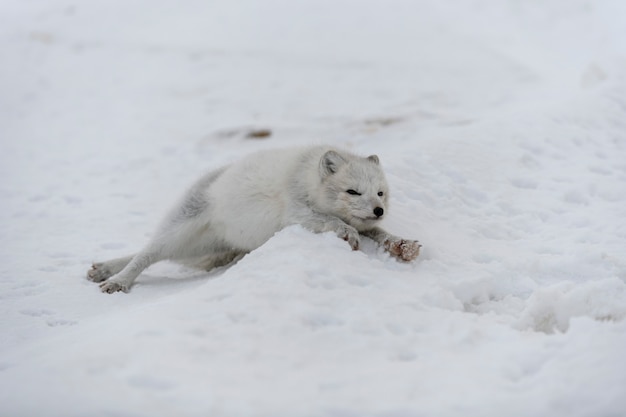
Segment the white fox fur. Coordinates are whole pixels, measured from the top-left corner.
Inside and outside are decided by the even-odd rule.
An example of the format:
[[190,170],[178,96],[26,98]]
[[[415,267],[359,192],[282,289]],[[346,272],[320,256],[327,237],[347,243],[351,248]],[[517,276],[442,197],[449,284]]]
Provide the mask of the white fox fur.
[[403,239],[389,234],[376,226],[386,215],[389,194],[386,180],[377,156],[361,157],[326,146],[264,151],[252,154],[240,161],[206,174],[193,185],[165,219],[148,245],[137,254],[100,263],[94,263],[87,277],[100,285],[103,292],[128,291],[139,274],[150,265],[161,260],[170,260],[207,270],[239,260],[247,253],[259,247],[278,231],[289,225],[298,224],[315,233],[331,231],[348,242],[354,251],[360,247],[360,234],[372,238],[398,259],[408,261],[417,258],[421,245],[416,241]]

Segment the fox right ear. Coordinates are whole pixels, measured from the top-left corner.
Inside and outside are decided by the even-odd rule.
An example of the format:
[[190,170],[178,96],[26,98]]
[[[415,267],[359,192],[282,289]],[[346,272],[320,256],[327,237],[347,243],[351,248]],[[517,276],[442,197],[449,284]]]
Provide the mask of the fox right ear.
[[342,164],[343,165],[346,161],[340,154],[332,150],[328,150],[322,157],[320,161],[320,173],[322,177],[336,173]]
[[379,159],[377,155],[371,155],[366,158],[366,159],[378,165],[380,163]]

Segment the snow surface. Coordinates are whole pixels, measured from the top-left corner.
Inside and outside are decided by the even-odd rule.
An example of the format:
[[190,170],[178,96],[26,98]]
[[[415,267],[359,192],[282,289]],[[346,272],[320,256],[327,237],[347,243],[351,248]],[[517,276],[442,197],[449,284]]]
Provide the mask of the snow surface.
[[[622,416],[626,415],[626,5],[625,1],[448,1],[252,0],[119,1],[4,0],[0,5],[0,415],[9,416]],[[331,234],[314,235],[298,227],[288,228],[233,266],[206,274],[163,262],[148,269],[130,294],[105,295],[83,277],[91,263],[137,251],[184,188],[203,172],[261,148],[326,142],[380,157],[392,188],[388,231],[423,242],[423,253],[414,264],[397,263],[368,241],[358,253]],[[250,129],[271,129],[269,139],[245,138]]]

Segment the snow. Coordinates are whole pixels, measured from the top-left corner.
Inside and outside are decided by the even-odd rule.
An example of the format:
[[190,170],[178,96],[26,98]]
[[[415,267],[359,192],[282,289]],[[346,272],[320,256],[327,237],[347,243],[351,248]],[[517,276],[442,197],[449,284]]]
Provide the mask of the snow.
[[[626,3],[616,1],[366,1],[117,1],[5,0],[0,7],[0,315],[0,414],[14,416],[539,416],[622,416],[626,408],[626,219]],[[385,226],[393,234],[419,239],[424,246],[418,261],[399,264],[368,240],[357,253],[331,234],[314,235],[297,226],[285,229],[234,266],[206,273],[163,262],[142,273],[130,294],[106,295],[84,278],[91,262],[125,255],[139,249],[178,196],[199,174],[259,149],[326,142],[381,159],[391,187],[391,210]],[[270,138],[246,138],[254,129],[270,129]]]

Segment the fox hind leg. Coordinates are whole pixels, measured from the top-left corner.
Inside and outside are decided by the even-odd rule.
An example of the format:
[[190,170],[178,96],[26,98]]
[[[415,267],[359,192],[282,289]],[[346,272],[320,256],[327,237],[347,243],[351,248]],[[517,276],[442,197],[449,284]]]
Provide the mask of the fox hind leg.
[[180,262],[191,267],[208,271],[211,271],[212,269],[236,263],[244,257],[247,252],[235,250],[226,251],[218,252],[200,257],[187,260],[183,260]]
[[87,278],[92,281],[98,283],[104,281],[123,270],[129,262],[133,259],[134,255],[130,255],[125,257],[117,258],[103,262],[94,262],[91,268],[87,273]]
[[112,293],[119,291],[128,292],[133,283],[142,271],[154,263],[164,259],[160,251],[145,250],[137,254],[124,266],[122,270],[110,278],[100,284],[101,292]]

